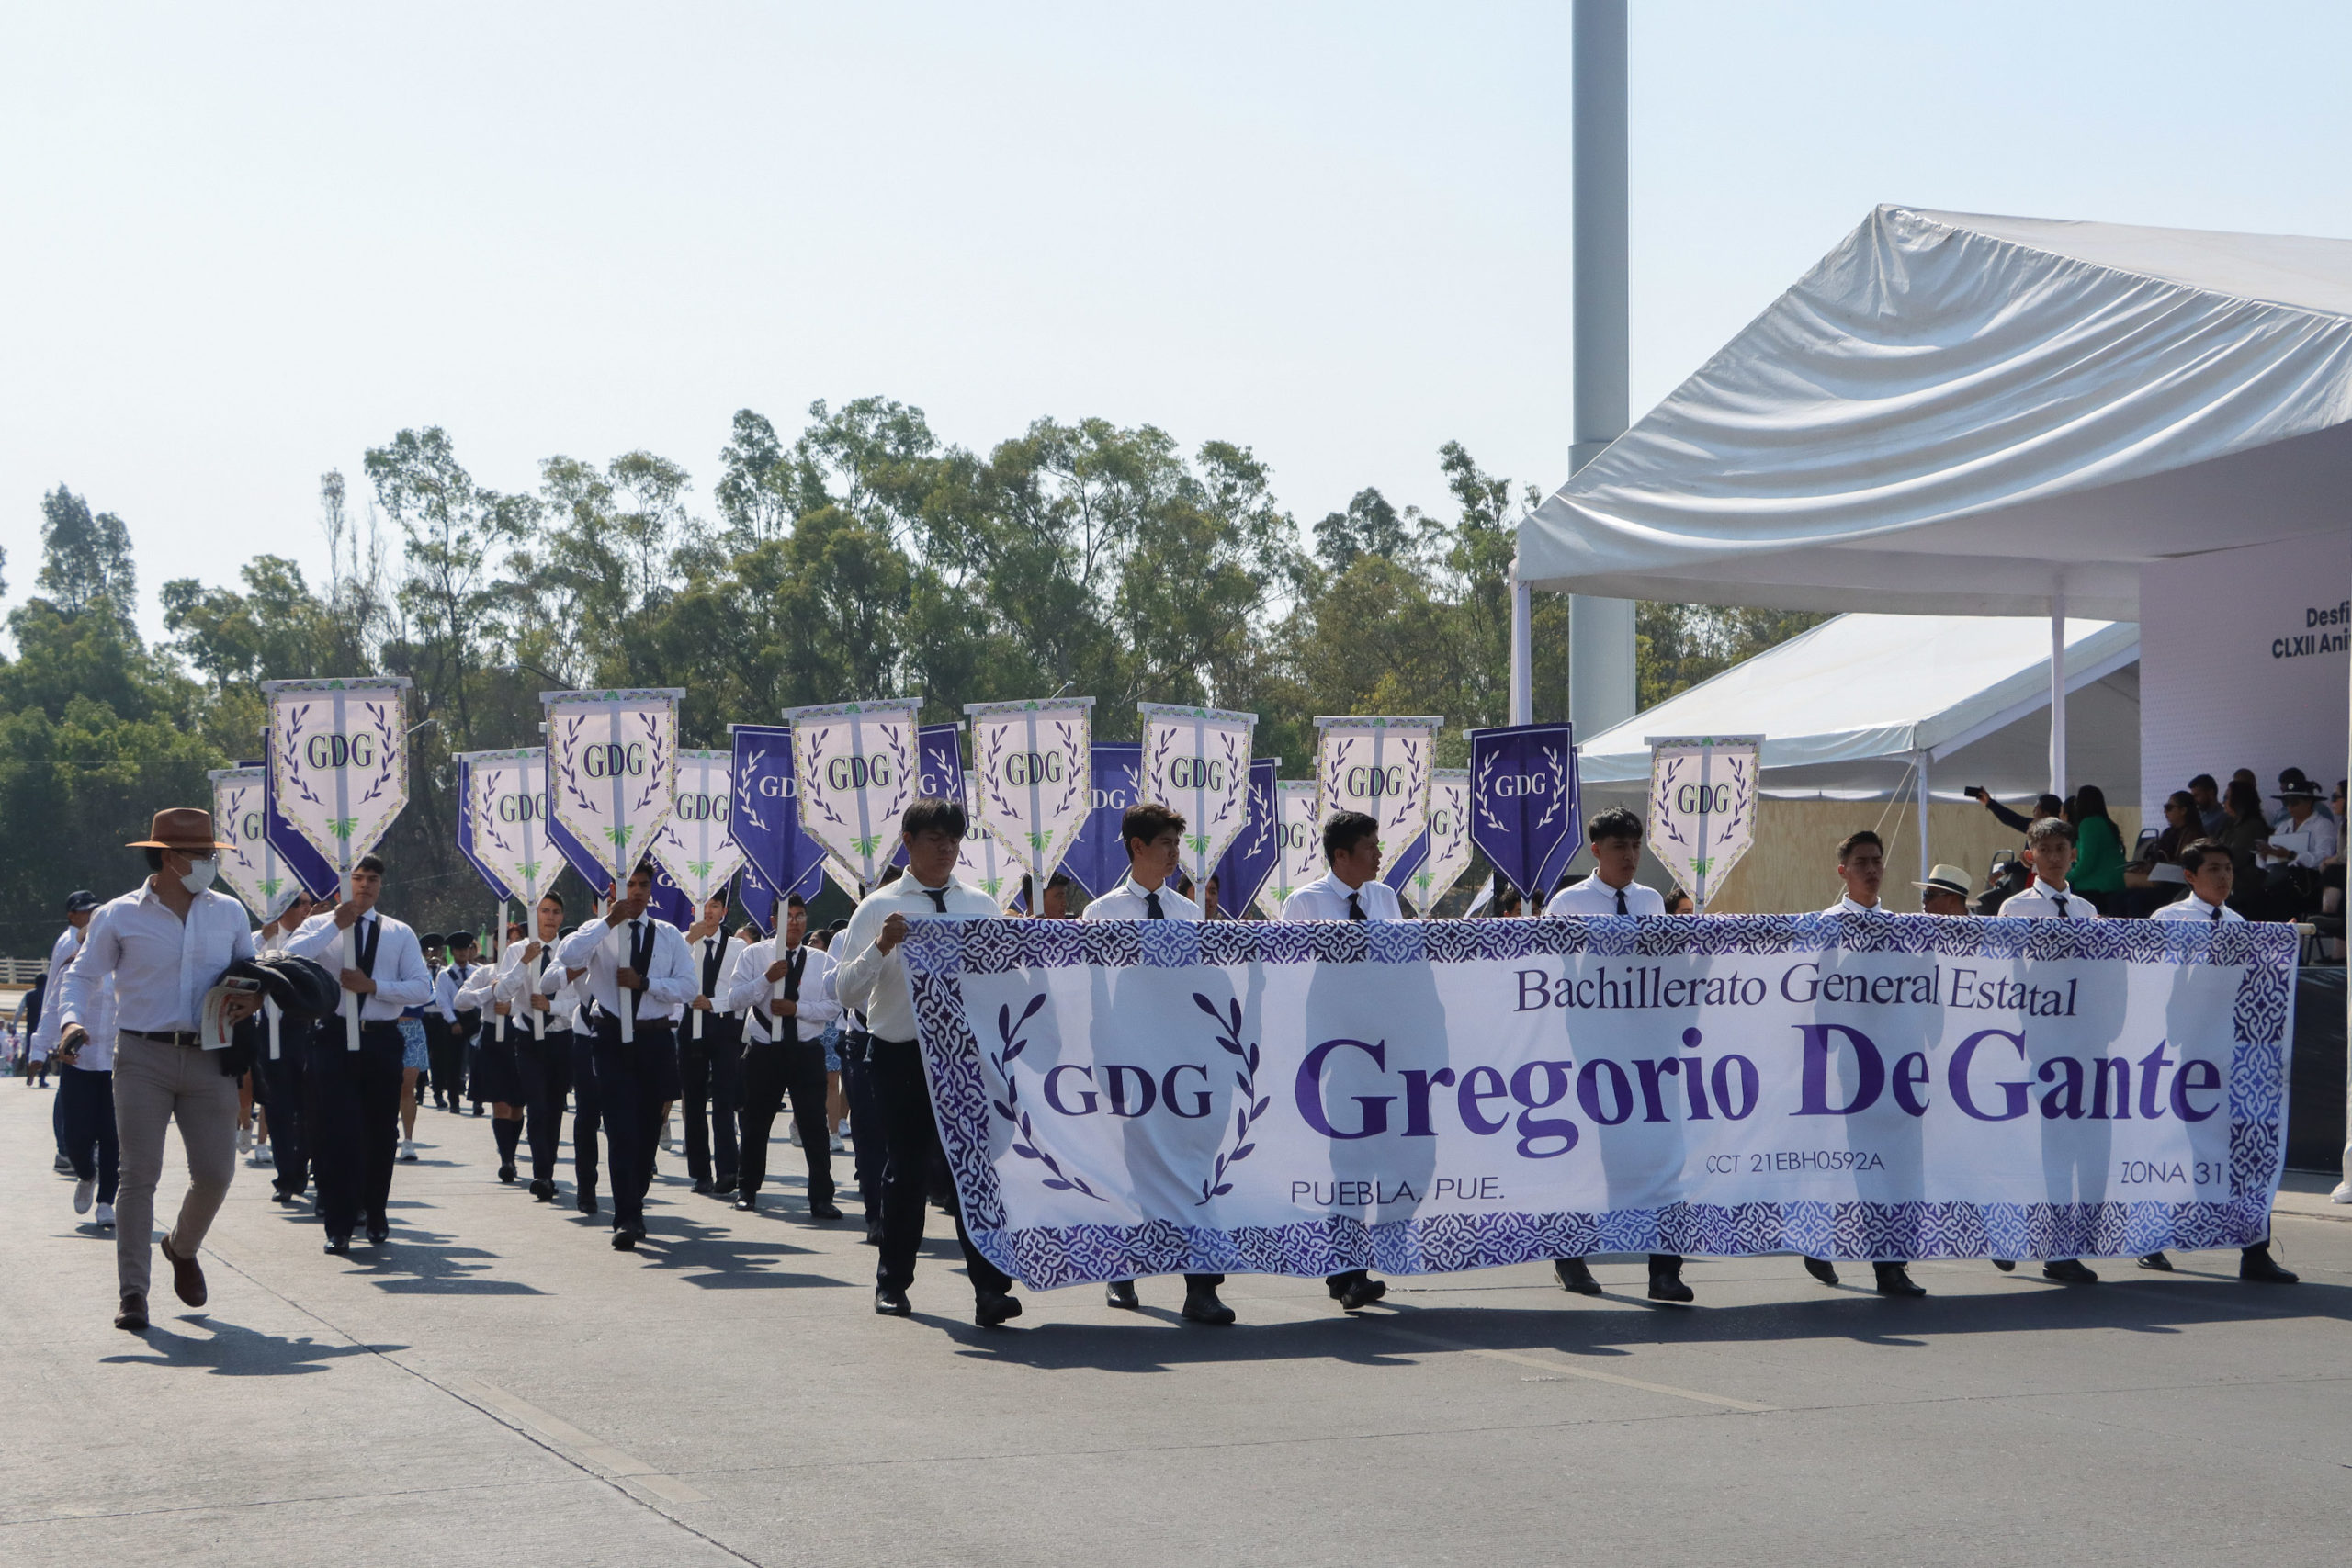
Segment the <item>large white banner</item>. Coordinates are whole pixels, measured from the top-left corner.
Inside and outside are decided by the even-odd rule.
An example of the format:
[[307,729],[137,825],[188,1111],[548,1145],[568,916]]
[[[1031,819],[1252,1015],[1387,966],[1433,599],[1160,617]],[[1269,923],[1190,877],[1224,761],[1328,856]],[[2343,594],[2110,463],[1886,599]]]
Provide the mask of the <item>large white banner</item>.
[[918,742],[919,699],[895,699],[787,709],[784,719],[792,727],[795,776],[801,827],[830,852],[828,872],[854,896],[876,882],[900,840],[900,818],[917,797],[921,773]]
[[1281,781],[1277,785],[1277,809],[1281,843],[1280,853],[1267,897],[1272,900],[1273,918],[1279,919],[1282,906],[1295,888],[1321,875],[1327,867],[1322,852],[1319,826],[1320,784],[1316,780]]
[[1091,697],[966,705],[973,733],[973,793],[966,802],[982,828],[990,833],[1042,890],[1092,809]]
[[550,805],[557,818],[619,886],[643,857],[673,808],[676,777],[677,705],[684,689],[542,692],[546,710]]
[[1652,763],[1647,847],[1693,899],[1696,911],[1702,914],[1753,841],[1757,814],[1761,735],[1651,738]]
[[[956,875],[993,897],[1000,910],[1008,909],[1021,892],[1023,875],[993,835],[972,824],[959,849]],[[977,782],[968,770],[964,774],[966,801],[972,800]]]
[[677,780],[673,812],[651,840],[651,852],[688,898],[699,919],[702,904],[726,888],[744,863],[742,851],[729,835],[728,821],[733,797],[731,776],[732,751],[689,750],[678,753]]
[[561,856],[548,835],[547,754],[544,747],[465,753],[469,793],[464,806],[470,820],[473,855],[526,906],[526,921],[533,918],[528,912],[554,885],[562,867]]
[[292,871],[282,863],[264,833],[264,767],[213,770],[207,774],[213,786],[213,816],[217,839],[227,845],[217,855],[220,881],[265,924],[283,911],[299,887]]
[[1137,705],[1143,719],[1140,797],[1171,807],[1188,818],[1181,867],[1196,886],[1204,886],[1231,843],[1248,823],[1250,767],[1256,715],[1218,709],[1144,703]]
[[1810,915],[1384,923],[921,921],[906,943],[923,1058],[969,1232],[990,1260],[1036,1288],[1170,1272],[1442,1271],[1605,1252],[1747,1255],[1784,1250],[1841,1259],[2096,1257],[2245,1245],[2265,1235],[2281,1166],[2296,942],[2291,928]]
[[1443,720],[1434,716],[1317,716],[1320,737],[1317,773],[1322,820],[1340,811],[1359,811],[1375,818],[1384,866],[1391,865],[1410,848],[1425,828],[1429,807],[1435,734]]
[[1408,880],[1407,891],[1415,910],[1424,917],[1455,884],[1476,858],[1470,832],[1469,770],[1432,770],[1427,852]]

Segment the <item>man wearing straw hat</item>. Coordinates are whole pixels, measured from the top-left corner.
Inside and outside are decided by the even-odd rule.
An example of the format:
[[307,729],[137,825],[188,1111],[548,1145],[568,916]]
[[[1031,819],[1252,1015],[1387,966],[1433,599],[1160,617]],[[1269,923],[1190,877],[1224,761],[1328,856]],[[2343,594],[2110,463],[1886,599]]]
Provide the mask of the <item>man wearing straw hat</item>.
[[1967,874],[1961,867],[1946,863],[1937,863],[1932,868],[1928,879],[1912,884],[1921,891],[1921,911],[1930,915],[1963,917],[1968,914],[1967,905],[1970,893]]
[[[200,1030],[205,995],[232,964],[254,953],[243,908],[236,898],[210,890],[219,848],[209,810],[181,807],[155,813],[149,839],[130,845],[145,851],[152,874],[138,888],[102,906],[94,915],[79,957],[68,971],[61,1008],[61,1044],[78,1052],[107,978],[112,977],[116,1010],[115,1100],[120,1165],[116,1241],[120,1303],[115,1325],[135,1333],[148,1328],[149,1247],[167,1124],[176,1118],[191,1179],[175,1224],[159,1244],[173,1268],[175,1294],[189,1307],[204,1306],[209,1292],[197,1255],[234,1176],[238,1085],[206,1049]],[[260,1006],[257,995],[230,999],[225,1021],[239,1022]]]

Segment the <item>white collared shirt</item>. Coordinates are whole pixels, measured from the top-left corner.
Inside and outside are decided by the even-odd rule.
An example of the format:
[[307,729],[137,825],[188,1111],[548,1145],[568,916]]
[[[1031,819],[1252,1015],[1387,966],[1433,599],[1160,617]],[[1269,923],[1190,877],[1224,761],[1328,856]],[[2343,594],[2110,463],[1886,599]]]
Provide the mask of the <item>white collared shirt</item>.
[[1996,911],[1999,916],[2016,918],[2052,918],[2075,919],[2098,919],[2099,914],[2089,899],[2077,890],[2055,887],[2037,877],[2029,886],[2005,900]]
[[1824,912],[1830,914],[1851,914],[1865,915],[1888,914],[1893,912],[1886,909],[1883,901],[1875,905],[1863,905],[1853,899],[1850,895],[1842,894],[1838,901],[1827,908]]
[[[79,953],[85,932],[68,925],[53,943],[48,964],[45,996],[58,999],[62,994],[64,974]],[[39,1060],[49,1055],[62,1031],[61,1008],[53,1004],[44,1008],[41,1020],[34,1031],[29,1043],[33,1058]]]
[[465,980],[458,988],[452,1003],[456,1010],[487,1012],[496,1000],[496,988],[504,970],[505,958],[503,954],[497,964],[482,963],[472,965]]
[[[708,996],[715,1012],[724,1016],[737,1010],[724,998],[729,981],[745,946],[734,936],[723,930],[687,944],[697,996]],[[716,975],[708,989],[703,988],[703,977],[707,962],[715,951],[718,958]]]
[[729,1010],[744,1012],[746,1036],[756,1043],[771,1043],[775,1036],[764,1008],[782,998],[784,981],[768,982],[766,970],[777,958],[796,952],[805,954],[795,1014],[795,1038],[803,1044],[817,1042],[827,1024],[843,1014],[836,988],[836,965],[828,953],[804,942],[796,948],[781,948],[779,939],[770,938],[741,947],[728,976],[722,980],[722,994],[713,999]]
[[1353,896],[1367,920],[1399,920],[1403,918],[1396,890],[1375,878],[1368,880],[1358,888],[1350,888],[1328,869],[1324,874],[1295,888],[1283,905],[1281,917],[1283,921],[1348,920],[1350,895]]
[[1130,874],[1110,891],[1088,903],[1080,918],[1087,921],[1149,919],[1148,897],[1156,890],[1163,919],[1199,921],[1204,917],[1195,901],[1164,885],[1154,891],[1143,888]]
[[1622,890],[1609,885],[1595,872],[1583,880],[1555,891],[1543,908],[1544,917],[1614,916],[1622,912],[1630,916],[1663,916],[1666,912],[1664,897],[1658,891],[1638,882],[1629,882]]
[[902,914],[910,921],[930,919],[995,919],[1001,914],[993,897],[955,876],[938,891],[944,900],[944,911],[935,905],[931,890],[923,889],[910,874],[870,894],[862,901],[835,945],[845,956],[836,967],[835,990],[842,1004],[865,1013],[872,1034],[887,1042],[910,1042],[916,1038],[916,1022],[902,945],[884,954],[876,947],[882,927],[891,914]]
[[[113,981],[109,978],[98,990],[95,1016],[83,1023],[88,1037],[74,1065],[85,1071],[112,1071],[116,1028]],[[62,933],[51,955],[48,995],[54,998],[62,994],[62,977],[86,939],[86,928],[79,931],[69,926]],[[58,1021],[59,1008],[45,1008],[42,1021],[35,1035],[33,1055],[37,1060],[53,1053],[62,1026]]]
[[473,987],[474,977],[485,966],[478,964],[461,965],[456,962],[443,966],[434,980],[434,1004],[450,1026],[458,1027],[457,1013],[461,1010],[477,1010],[482,1005],[480,998],[467,999]]
[[494,997],[507,1003],[518,1019],[534,1013],[526,1001],[526,993],[534,990],[550,998],[540,1030],[571,1031],[573,1026],[573,1016],[585,999],[581,981],[571,979],[567,967],[557,960],[557,950],[566,937],[560,934],[552,942],[539,943],[540,953],[535,957],[525,957],[536,938],[512,943],[503,960]]
[[2274,826],[2272,833],[2291,832],[2308,834],[2312,840],[2311,848],[2295,852],[2290,859],[2281,860],[2258,857],[2265,865],[2318,869],[2323,862],[2337,852],[2339,840],[2336,825],[2315,811],[2299,826],[2289,819]]
[[[349,967],[358,967],[356,954],[368,921],[379,926],[372,978],[377,988],[363,998],[362,1022],[395,1022],[406,1009],[430,1004],[435,998],[434,981],[414,931],[403,922],[372,910],[357,917],[350,930],[353,958]],[[344,930],[337,925],[332,909],[309,919],[288,942],[285,950],[289,955],[310,959],[338,974],[344,966]]]
[[2149,918],[2154,920],[2167,923],[2200,923],[2214,924],[2245,923],[2244,916],[2227,907],[2208,904],[2192,890],[2186,897],[2157,908]]
[[636,995],[634,1017],[647,1021],[675,1021],[699,988],[684,935],[676,927],[649,914],[614,928],[605,919],[587,923],[566,938],[557,953],[557,963],[588,971],[580,984],[599,1008],[617,1018],[620,1007],[617,969],[626,967],[636,925],[651,927],[652,952],[644,975],[645,989]]
[[199,1027],[202,998],[232,962],[254,955],[243,905],[227,894],[210,890],[194,895],[185,921],[164,904],[150,881],[96,910],[79,953],[66,972],[63,995],[59,1003],[60,1023],[87,1023],[99,1016],[101,987],[112,976],[116,1028],[152,1032],[193,1032]]

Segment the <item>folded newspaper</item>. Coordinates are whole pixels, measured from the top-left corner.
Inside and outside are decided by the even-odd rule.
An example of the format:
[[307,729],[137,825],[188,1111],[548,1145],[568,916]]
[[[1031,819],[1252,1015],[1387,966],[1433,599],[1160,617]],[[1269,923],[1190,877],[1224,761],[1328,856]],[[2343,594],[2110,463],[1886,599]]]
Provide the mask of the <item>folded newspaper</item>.
[[200,1030],[202,1048],[208,1050],[222,1049],[232,1043],[234,1026],[228,1010],[232,1000],[254,997],[262,991],[262,982],[249,976],[226,977],[206,993],[202,1002]]

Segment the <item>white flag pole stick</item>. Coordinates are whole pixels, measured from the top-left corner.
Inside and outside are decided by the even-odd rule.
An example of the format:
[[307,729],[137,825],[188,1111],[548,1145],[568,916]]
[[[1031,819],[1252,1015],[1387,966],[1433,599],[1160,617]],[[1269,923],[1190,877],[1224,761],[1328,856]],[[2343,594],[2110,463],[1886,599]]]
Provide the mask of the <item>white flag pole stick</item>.
[[[344,993],[347,1032],[347,1051],[356,1052],[360,1049],[360,996],[347,989]],[[357,967],[356,942],[356,919],[342,931],[343,966],[347,969]],[[349,902],[352,897],[352,874],[347,865],[342,873],[343,901]]]
[[[494,970],[499,967],[498,960],[503,959],[505,946],[503,932],[506,901],[503,897],[499,899],[492,932],[492,949]],[[493,988],[492,1015],[495,1021],[494,1039],[503,1045],[506,1039],[506,1018],[496,1013],[495,992]]]

